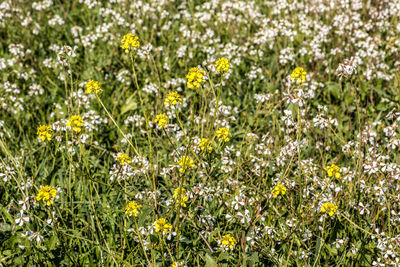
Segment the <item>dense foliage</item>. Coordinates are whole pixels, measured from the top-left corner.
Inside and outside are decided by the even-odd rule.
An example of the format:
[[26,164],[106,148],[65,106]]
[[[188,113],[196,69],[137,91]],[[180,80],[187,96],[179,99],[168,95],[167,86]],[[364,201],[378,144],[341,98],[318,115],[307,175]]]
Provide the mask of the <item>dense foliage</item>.
[[0,266],[44,265],[57,266],[334,266],[400,266],[400,164],[399,159],[400,139],[400,0],[372,0],[176,1],[84,0],[58,1],[2,0],[0,8]]

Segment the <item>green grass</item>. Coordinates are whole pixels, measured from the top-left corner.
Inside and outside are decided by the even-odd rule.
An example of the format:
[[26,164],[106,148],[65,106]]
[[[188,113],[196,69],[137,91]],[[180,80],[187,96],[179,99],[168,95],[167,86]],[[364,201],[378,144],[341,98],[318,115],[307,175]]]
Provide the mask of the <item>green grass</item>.
[[[142,1],[100,1],[92,6],[76,1],[57,1],[40,11],[32,1],[4,1],[0,12],[0,266],[169,266],[179,260],[183,266],[370,266],[374,264],[393,265],[400,254],[399,159],[399,47],[399,2],[361,1],[341,4],[337,1],[262,1]],[[203,69],[207,78],[197,90],[187,88],[186,74],[197,65]],[[122,38],[127,32],[140,36],[141,47],[126,54],[120,47]],[[40,189],[47,184],[58,190],[53,204],[48,205],[38,197]],[[357,65],[351,75],[340,79],[335,70],[351,57]],[[164,104],[167,95],[177,90],[184,102],[174,110]],[[301,85],[291,81],[290,77],[296,66],[307,70],[307,81]],[[85,94],[85,85],[90,80],[100,81],[103,92],[99,95]],[[221,56],[230,60],[229,72],[222,75],[213,70],[216,62]],[[52,140],[40,141],[37,132],[40,125],[52,125]],[[79,114],[84,122],[79,133],[67,127],[68,118]],[[137,216],[126,216],[125,208],[131,200],[142,206]],[[171,227],[165,234],[155,231],[154,223],[163,217]],[[198,145],[201,138],[208,138],[213,146],[210,153],[201,152]],[[220,142],[217,129],[228,127],[231,134],[229,142]],[[168,115],[169,123],[164,129],[155,124],[156,114]],[[332,216],[320,211],[323,204],[330,202],[338,207]],[[340,177],[329,176],[325,168],[334,164],[339,167]],[[185,171],[177,164],[185,156],[194,161]],[[124,165],[116,158],[121,153],[128,155],[132,162]],[[222,248],[221,239],[231,236],[232,248]],[[274,197],[277,184],[283,185],[287,190]],[[174,198],[174,190],[184,188],[185,196]],[[55,15],[64,20],[60,25],[51,25]]]

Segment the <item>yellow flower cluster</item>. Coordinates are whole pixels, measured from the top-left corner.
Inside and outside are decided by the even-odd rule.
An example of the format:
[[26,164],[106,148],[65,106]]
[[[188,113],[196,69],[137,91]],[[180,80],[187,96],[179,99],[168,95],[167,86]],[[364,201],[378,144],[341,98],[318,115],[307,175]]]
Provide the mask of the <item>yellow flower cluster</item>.
[[120,47],[125,50],[126,53],[129,53],[129,48],[138,48],[140,45],[139,37],[133,34],[129,33],[129,34],[124,35],[122,41],[121,39],[121,43],[122,43]]
[[73,131],[77,133],[81,132],[81,128],[83,125],[83,120],[81,116],[79,115],[75,115],[69,118],[67,124],[66,122],[66,126],[72,128]]
[[223,142],[229,142],[230,140],[231,134],[228,128],[224,127],[219,128],[216,132],[216,134],[218,141]]
[[167,105],[173,105],[182,104],[183,102],[182,97],[175,91],[170,93],[169,93],[166,98],[164,104]]
[[91,94],[93,92],[94,94],[98,94],[102,92],[102,89],[100,87],[101,83],[93,80],[89,80],[91,81],[87,82],[86,87],[86,94]]
[[298,84],[301,84],[305,82],[306,81],[306,77],[307,73],[304,68],[300,67],[296,67],[292,73],[290,77],[291,80],[295,80]]
[[156,115],[155,123],[157,123],[160,128],[166,128],[164,127],[168,124],[169,120],[168,116],[165,114],[158,114],[160,115]]
[[190,168],[194,167],[194,160],[187,156],[183,156],[177,163],[179,166],[180,164],[179,172],[181,173],[185,173],[188,168]]
[[330,202],[325,202],[327,203],[322,204],[320,212],[322,212],[326,213],[330,216],[332,216],[337,212],[338,206],[337,206],[334,204]]
[[161,218],[157,219],[154,225],[155,226],[155,230],[156,232],[160,232],[164,234],[166,234],[168,233],[171,228],[172,230],[172,225],[168,223],[168,221],[164,218]]
[[174,191],[173,197],[176,202],[176,205],[179,206],[186,207],[186,203],[188,200],[187,194],[186,193],[186,189],[179,187],[180,188],[176,188]]
[[223,250],[230,248],[228,249],[233,250],[235,246],[237,243],[236,239],[229,234],[222,236],[222,239],[220,240],[222,249],[225,249]]
[[198,145],[201,150],[202,151],[208,153],[212,152],[213,148],[212,145],[211,140],[210,140],[206,138],[202,138],[199,143],[199,145]]
[[187,87],[191,89],[196,88],[194,89],[198,89],[200,87],[201,83],[205,81],[204,77],[205,73],[204,70],[200,69],[197,67],[192,67],[194,68],[190,68],[189,72],[186,76],[187,80]]
[[221,72],[220,73],[224,72],[228,72],[229,70],[230,65],[229,60],[223,57],[219,59],[218,59],[216,63],[215,64],[217,72]]
[[44,141],[47,139],[49,141],[50,141],[53,133],[53,130],[50,128],[53,126],[49,125],[42,125],[37,128],[37,133],[40,140]]
[[117,161],[121,163],[122,167],[123,166],[126,164],[130,164],[131,162],[131,157],[130,159],[129,155],[123,153],[119,153],[117,156]]
[[336,179],[340,179],[341,175],[340,172],[340,168],[334,164],[332,164],[332,165],[325,168],[325,170],[326,170],[329,177],[333,177],[332,176],[336,178]]
[[37,202],[42,200],[46,202],[46,206],[47,204],[49,206],[53,204],[57,194],[57,190],[54,188],[48,185],[41,188],[40,188],[39,192],[36,197]]
[[284,195],[285,195],[285,194],[287,190],[287,188],[283,185],[279,183],[275,186],[275,187],[272,192],[274,198],[276,198],[279,194]]
[[125,215],[130,216],[134,216],[134,217],[138,216],[139,212],[139,210],[142,206],[134,201],[130,201],[125,208]]
[[175,261],[169,266],[172,267],[184,267],[184,265],[183,261]]

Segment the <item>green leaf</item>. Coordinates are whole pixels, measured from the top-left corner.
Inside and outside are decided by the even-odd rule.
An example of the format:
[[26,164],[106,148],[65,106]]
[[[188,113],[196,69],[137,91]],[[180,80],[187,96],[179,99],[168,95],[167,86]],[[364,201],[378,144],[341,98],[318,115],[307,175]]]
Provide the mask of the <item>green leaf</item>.
[[216,267],[217,265],[217,264],[213,257],[207,253],[206,252],[204,259],[205,257],[205,267]]
[[129,97],[124,105],[122,106],[121,111],[121,115],[122,115],[127,112],[133,110],[137,109],[138,106],[136,101],[134,100],[133,95]]
[[53,235],[48,241],[47,243],[49,251],[50,250],[51,250],[55,249],[59,241],[58,237],[56,236],[58,235]]
[[259,263],[259,259],[258,252],[254,252],[256,253],[252,253],[252,254],[249,258],[249,266],[253,266],[257,263]]
[[327,85],[327,91],[337,99],[339,99],[340,93],[340,87],[338,83],[332,82],[328,82]]

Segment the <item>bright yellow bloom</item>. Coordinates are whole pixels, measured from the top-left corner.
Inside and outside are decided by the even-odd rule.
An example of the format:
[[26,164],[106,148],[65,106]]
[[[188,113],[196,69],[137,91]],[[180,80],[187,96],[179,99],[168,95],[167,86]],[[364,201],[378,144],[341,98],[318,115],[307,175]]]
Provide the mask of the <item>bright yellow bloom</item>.
[[276,198],[279,194],[284,195],[285,195],[285,194],[287,190],[287,188],[283,185],[279,183],[275,186],[275,187],[272,192],[274,198]]
[[131,157],[130,159],[129,155],[123,153],[119,153],[117,156],[117,159],[121,164],[123,166],[126,164],[130,164],[131,162]]
[[161,230],[161,233],[166,234],[168,233],[171,228],[172,230],[172,225],[168,223],[168,221],[167,220],[163,218],[160,218],[155,222],[154,227],[155,225],[155,230],[156,232],[160,232]]
[[168,116],[165,114],[158,114],[160,115],[156,115],[155,123],[157,123],[160,128],[166,128],[164,127],[168,124],[169,120]]
[[140,45],[139,37],[133,34],[129,34],[131,33],[124,35],[122,41],[121,39],[121,43],[122,43],[120,47],[125,50],[126,53],[129,53],[129,48],[138,48]]
[[199,143],[199,145],[198,145],[201,150],[201,151],[211,153],[213,149],[212,144],[210,140],[206,138],[202,138]]
[[169,266],[172,267],[184,267],[184,265],[183,261],[175,261]]
[[54,188],[48,185],[43,187],[42,187],[36,197],[37,202],[42,200],[46,202],[46,206],[47,204],[49,206],[53,204],[57,194],[57,190]]
[[37,133],[40,140],[45,141],[46,139],[49,141],[50,141],[53,133],[53,130],[50,128],[53,126],[49,125],[42,125],[37,128]]
[[78,133],[81,132],[81,128],[83,125],[83,120],[81,116],[79,115],[75,115],[69,118],[67,124],[66,122],[66,126],[72,128],[73,131]]
[[138,216],[139,212],[139,209],[143,206],[133,201],[131,201],[126,205],[125,210],[125,215],[130,216],[134,216],[134,217]]
[[326,170],[329,177],[333,177],[332,176],[336,178],[336,179],[340,179],[341,175],[340,172],[340,168],[334,164],[332,164],[332,165],[325,168],[325,170]]
[[296,80],[297,83],[300,84],[304,83],[306,81],[306,77],[307,73],[302,67],[299,67],[295,68],[290,77],[291,80]]
[[182,97],[175,91],[170,93],[169,93],[166,98],[164,104],[167,105],[171,105],[182,104],[183,102]]
[[195,167],[194,166],[194,160],[187,156],[183,156],[178,162],[177,164],[181,166],[180,167],[179,172],[181,173],[185,173],[185,171],[189,168]]
[[220,240],[222,249],[224,250],[229,248],[232,251],[237,243],[236,239],[229,234],[226,235],[222,236],[222,239]]
[[179,206],[186,207],[186,203],[188,200],[187,194],[186,193],[186,189],[179,187],[174,190],[173,198],[175,199],[177,205]]
[[217,72],[221,72],[220,73],[224,72],[228,72],[229,70],[230,65],[229,60],[223,57],[219,59],[218,59],[216,63],[215,64]]
[[196,88],[194,89],[198,89],[200,87],[201,83],[205,81],[204,77],[205,73],[204,70],[200,69],[197,67],[192,67],[194,68],[190,68],[189,72],[186,76],[187,80],[188,79],[187,83],[187,87],[191,89]]
[[86,87],[86,94],[91,94],[93,92],[96,94],[98,94],[102,92],[102,89],[100,87],[101,83],[93,80],[89,80],[91,81],[87,82]]
[[219,128],[216,132],[217,139],[221,142],[229,142],[230,140],[231,134],[228,128],[224,127],[220,127],[222,128]]
[[330,216],[332,216],[337,212],[338,206],[337,206],[334,204],[330,202],[327,202],[323,204],[320,211],[321,212],[327,213]]

